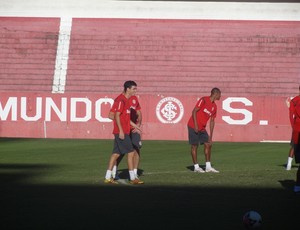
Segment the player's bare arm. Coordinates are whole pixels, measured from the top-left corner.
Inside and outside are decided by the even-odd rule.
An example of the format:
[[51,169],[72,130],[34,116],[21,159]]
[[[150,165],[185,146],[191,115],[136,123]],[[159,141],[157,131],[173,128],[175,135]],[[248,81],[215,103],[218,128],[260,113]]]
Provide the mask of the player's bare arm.
[[215,119],[214,118],[210,118],[210,130],[209,143],[210,143],[212,144],[212,140],[213,134],[215,123]]
[[199,129],[198,131],[199,127],[198,129],[197,116],[197,112],[201,109],[197,108],[194,108],[192,112],[193,119],[195,126],[194,130],[196,131],[194,132],[198,133]]
[[115,116],[117,127],[118,125],[119,131],[119,138],[123,140],[125,137],[124,133],[120,120],[120,112],[116,112]]
[[137,122],[134,127],[133,125],[131,125],[135,128],[132,132],[141,134],[142,132],[142,114],[140,110],[138,110],[136,111],[137,115]]
[[141,127],[134,123],[135,122],[130,121],[130,125],[135,129],[131,132],[142,132]]
[[137,124],[140,128],[142,124],[142,112],[139,110],[137,110],[137,116],[138,116],[137,120]]

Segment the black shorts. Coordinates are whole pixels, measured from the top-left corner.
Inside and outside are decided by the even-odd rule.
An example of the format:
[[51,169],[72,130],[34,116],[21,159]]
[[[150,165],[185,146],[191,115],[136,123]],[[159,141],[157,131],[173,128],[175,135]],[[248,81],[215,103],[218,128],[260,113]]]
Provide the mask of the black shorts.
[[201,131],[197,133],[196,133],[194,129],[188,126],[188,132],[189,144],[193,145],[197,145],[201,144],[201,145],[208,142],[209,140],[209,136],[206,130]]
[[122,140],[120,139],[118,134],[115,134],[114,144],[113,151],[112,153],[125,154],[130,153],[128,152],[133,152],[134,150],[131,140],[130,136],[126,134],[125,133],[125,138]]
[[131,132],[130,135],[130,136],[134,149],[138,150],[137,151],[142,147],[141,136],[139,133],[135,132]]

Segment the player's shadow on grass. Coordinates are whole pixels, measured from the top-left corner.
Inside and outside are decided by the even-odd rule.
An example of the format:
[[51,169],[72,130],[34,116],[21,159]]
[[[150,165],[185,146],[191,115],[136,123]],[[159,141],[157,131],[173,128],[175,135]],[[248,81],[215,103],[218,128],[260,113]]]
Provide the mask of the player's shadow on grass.
[[[129,173],[128,169],[119,169],[117,170],[117,174],[119,178],[120,179],[129,179]],[[138,169],[138,176],[143,176],[144,169],[143,171],[143,169]]]
[[295,181],[293,180],[280,180],[278,181],[282,186],[283,187],[288,190],[291,191],[292,191],[295,184]]
[[[185,167],[191,171],[194,171],[194,166],[193,165]],[[205,165],[198,165],[204,170],[205,170]]]

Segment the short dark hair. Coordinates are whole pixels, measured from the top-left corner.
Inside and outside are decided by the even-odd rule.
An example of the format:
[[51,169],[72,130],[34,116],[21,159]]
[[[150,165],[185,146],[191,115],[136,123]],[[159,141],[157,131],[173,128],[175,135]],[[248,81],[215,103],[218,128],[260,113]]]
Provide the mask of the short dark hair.
[[220,89],[216,87],[211,90],[211,94],[220,93],[221,93]]
[[133,86],[137,86],[136,82],[129,80],[130,81],[126,81],[124,84],[124,92],[128,91],[127,90],[127,88],[131,88]]

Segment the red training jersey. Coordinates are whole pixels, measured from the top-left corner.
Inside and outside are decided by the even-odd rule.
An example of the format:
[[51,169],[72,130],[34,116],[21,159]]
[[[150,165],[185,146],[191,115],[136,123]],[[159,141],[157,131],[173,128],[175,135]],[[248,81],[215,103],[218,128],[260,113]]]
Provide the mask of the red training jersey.
[[[120,112],[120,121],[124,134],[129,134],[130,132],[130,106],[129,99],[128,99],[123,95],[125,94],[120,94],[114,101],[111,111],[115,112]],[[114,119],[114,123],[113,134],[119,134],[120,132],[116,122],[116,119]]]
[[289,116],[291,125],[293,130],[296,131],[300,132],[300,95],[293,98],[290,103],[289,112]]
[[[198,100],[194,108],[199,108],[199,109],[196,115],[198,127],[198,131],[202,131],[206,129],[206,125],[209,119],[211,118],[215,118],[217,113],[217,106],[214,101],[212,103],[209,96],[205,96],[207,97],[203,97]],[[188,126],[194,129],[196,127],[195,126],[193,118],[193,114],[188,121]]]

